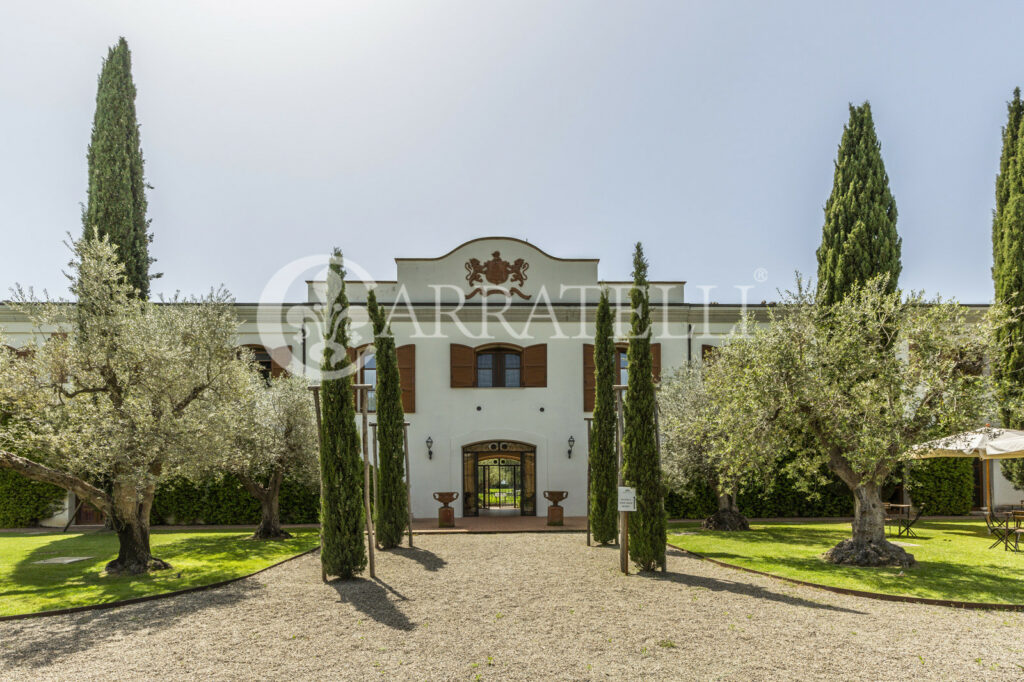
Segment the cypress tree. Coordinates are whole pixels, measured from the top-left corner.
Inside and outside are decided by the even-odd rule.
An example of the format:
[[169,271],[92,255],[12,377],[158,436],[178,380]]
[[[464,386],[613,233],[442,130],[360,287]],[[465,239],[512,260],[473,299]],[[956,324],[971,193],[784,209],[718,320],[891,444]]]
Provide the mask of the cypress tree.
[[667,524],[660,461],[657,449],[655,418],[655,393],[650,341],[651,325],[647,271],[642,245],[638,242],[635,247],[633,276],[634,282],[631,291],[631,332],[628,351],[628,381],[625,399],[623,453],[625,483],[636,490],[637,511],[630,515],[629,532],[629,551],[631,559],[642,570],[653,570],[665,561]]
[[597,307],[594,352],[595,376],[595,395],[589,456],[590,472],[590,491],[589,510],[592,535],[595,541],[605,544],[615,541],[617,533],[617,497],[616,410],[614,390],[617,374],[616,352],[614,343],[612,317],[607,290],[603,290]]
[[833,190],[826,204],[821,246],[817,251],[818,273],[818,304],[830,305],[842,299],[854,288],[881,274],[889,274],[887,289],[890,293],[896,290],[901,269],[901,240],[896,230],[897,214],[896,204],[891,192],[871,114],[870,104],[866,102],[859,107],[851,105],[849,122],[844,128],[835,163]]
[[377,374],[376,401],[377,434],[379,453],[379,508],[375,510],[375,530],[377,540],[384,549],[396,547],[400,544],[403,532],[408,523],[408,511],[406,487],[404,476],[404,413],[402,405],[402,393],[395,341],[390,329],[386,323],[384,311],[378,304],[375,294],[371,289],[368,295],[368,309],[373,328]]
[[996,203],[993,213],[992,243],[993,249],[993,278],[996,278],[1002,262],[1001,243],[1001,222],[1009,199],[1011,182],[1017,150],[1021,122],[1024,117],[1024,104],[1021,100],[1019,87],[1014,89],[1013,98],[1007,105],[1007,123],[1002,132],[1002,142],[999,173],[997,174],[995,191]]
[[322,416],[320,458],[322,495],[321,504],[322,565],[327,574],[347,579],[364,569],[368,560],[364,540],[363,471],[360,453],[360,441],[356,425],[350,363],[347,355],[348,337],[348,302],[345,289],[343,259],[340,250],[334,249],[328,272],[323,356],[321,370],[321,392]]
[[[996,181],[996,207],[993,219],[993,248],[994,258],[993,275],[996,303],[1005,306],[1009,317],[997,329],[998,352],[992,365],[1000,400],[1002,425],[1006,427],[1018,429],[1024,427],[1018,406],[1024,394],[1024,295],[1024,116],[1018,87],[1014,92],[1014,98],[1008,105],[1008,122],[1003,131],[1003,147],[1000,162],[1000,171]],[[1001,465],[1004,475],[1016,484],[1024,479],[1024,460],[1003,460]]]
[[136,90],[131,73],[131,53],[123,36],[108,52],[99,77],[94,118],[88,153],[88,198],[83,213],[84,238],[107,236],[116,247],[119,259],[124,263],[127,281],[136,289],[140,298],[148,299],[150,280],[149,269],[153,260],[149,255],[150,235],[142,155],[135,105]]

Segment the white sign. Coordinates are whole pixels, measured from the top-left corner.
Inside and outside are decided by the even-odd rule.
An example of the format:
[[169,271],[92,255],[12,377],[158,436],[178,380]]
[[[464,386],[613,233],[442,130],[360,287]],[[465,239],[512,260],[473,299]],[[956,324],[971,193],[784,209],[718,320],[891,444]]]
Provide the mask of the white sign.
[[636,496],[635,489],[631,487],[620,486],[618,489],[618,503],[617,507],[619,512],[636,512]]

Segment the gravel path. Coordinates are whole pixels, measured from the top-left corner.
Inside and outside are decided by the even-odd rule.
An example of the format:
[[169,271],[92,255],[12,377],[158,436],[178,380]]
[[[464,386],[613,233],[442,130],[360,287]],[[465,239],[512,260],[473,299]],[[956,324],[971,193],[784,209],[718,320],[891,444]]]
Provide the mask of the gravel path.
[[318,555],[310,555],[224,588],[105,611],[0,623],[0,679],[141,679],[585,679],[1021,679],[1024,675],[1024,614],[965,611],[846,597],[731,570],[672,552],[667,575],[621,577],[615,548],[587,548],[582,534],[417,536],[417,548],[377,554],[381,582],[320,583]]

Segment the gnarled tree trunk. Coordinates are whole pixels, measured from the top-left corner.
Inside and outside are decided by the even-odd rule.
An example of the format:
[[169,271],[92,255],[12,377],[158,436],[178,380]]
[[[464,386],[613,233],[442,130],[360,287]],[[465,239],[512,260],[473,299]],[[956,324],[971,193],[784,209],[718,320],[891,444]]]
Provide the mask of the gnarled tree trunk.
[[292,537],[290,533],[282,529],[280,524],[279,501],[280,488],[283,480],[283,473],[282,469],[276,469],[272,475],[266,487],[260,485],[245,475],[239,475],[239,478],[248,491],[261,502],[261,521],[251,539],[257,540],[284,539]]
[[852,525],[852,538],[843,541],[824,554],[826,560],[832,563],[862,566],[886,566],[891,565],[905,567],[915,565],[915,558],[902,548],[888,541],[885,536],[885,514],[879,485],[874,483],[860,483],[851,487],[855,502],[855,516]]
[[724,491],[718,488],[718,509],[713,515],[704,520],[702,527],[709,530],[738,531],[749,531],[749,523],[746,517],[739,512],[735,492]]
[[113,527],[118,536],[119,542],[118,557],[106,565],[105,570],[111,574],[139,574],[154,570],[160,570],[172,568],[167,562],[152,555],[150,547],[150,513],[155,492],[155,485],[148,486],[142,491],[141,498],[135,486],[114,481],[109,514]]

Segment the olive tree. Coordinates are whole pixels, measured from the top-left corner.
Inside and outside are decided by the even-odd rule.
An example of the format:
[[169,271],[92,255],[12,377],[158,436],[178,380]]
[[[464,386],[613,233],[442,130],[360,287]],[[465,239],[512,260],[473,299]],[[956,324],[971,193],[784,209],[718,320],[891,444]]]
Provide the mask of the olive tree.
[[[202,460],[218,437],[216,421],[209,418],[226,401],[236,400],[245,387],[246,366],[236,350],[237,321],[227,293],[220,291],[198,299],[175,298],[168,306],[137,299],[113,248],[106,239],[75,242],[70,275],[75,302],[42,301],[17,288],[16,305],[32,319],[38,341],[20,358],[11,353],[0,354],[0,403],[15,414],[18,428],[6,429],[0,419],[0,464],[33,479],[63,487],[105,514],[119,537],[119,554],[106,566],[107,572],[136,574],[169,566],[151,554],[149,538],[150,512],[157,482],[172,469],[188,469]],[[33,453],[31,459],[14,453]]]
[[306,379],[287,375],[267,380],[253,369],[241,399],[230,404],[220,417],[229,435],[224,447],[219,449],[220,457],[211,457],[209,461],[217,469],[234,473],[246,489],[261,503],[261,520],[253,536],[257,540],[282,539],[292,536],[280,526],[280,489],[286,475],[292,480],[313,484],[318,480],[318,448],[312,398]]
[[825,465],[849,487],[856,505],[851,537],[829,550],[825,558],[832,563],[863,565],[911,565],[914,557],[886,540],[881,489],[884,480],[913,445],[975,427],[991,415],[992,397],[989,377],[963,369],[986,355],[991,336],[987,319],[976,320],[965,306],[937,300],[926,303],[920,295],[902,296],[901,292],[887,292],[884,275],[853,291],[832,306],[816,306],[814,296],[800,284],[776,309],[770,310],[767,326],[748,325],[749,335],[723,346],[716,361],[731,380],[708,385],[711,400],[731,403],[731,413],[742,416],[729,423],[736,445],[716,452],[719,463],[732,476],[746,468],[773,466],[784,454],[796,452],[787,470],[813,477]]
[[671,487],[680,488],[694,480],[703,480],[715,491],[718,503],[717,511],[702,524],[704,528],[715,530],[749,530],[748,520],[738,511],[737,501],[740,479],[721,469],[716,450],[730,447],[729,415],[725,413],[731,405],[712,401],[705,383],[720,375],[711,375],[711,365],[695,364],[679,368],[671,377],[662,383],[658,398],[662,439],[662,467],[666,483]]

